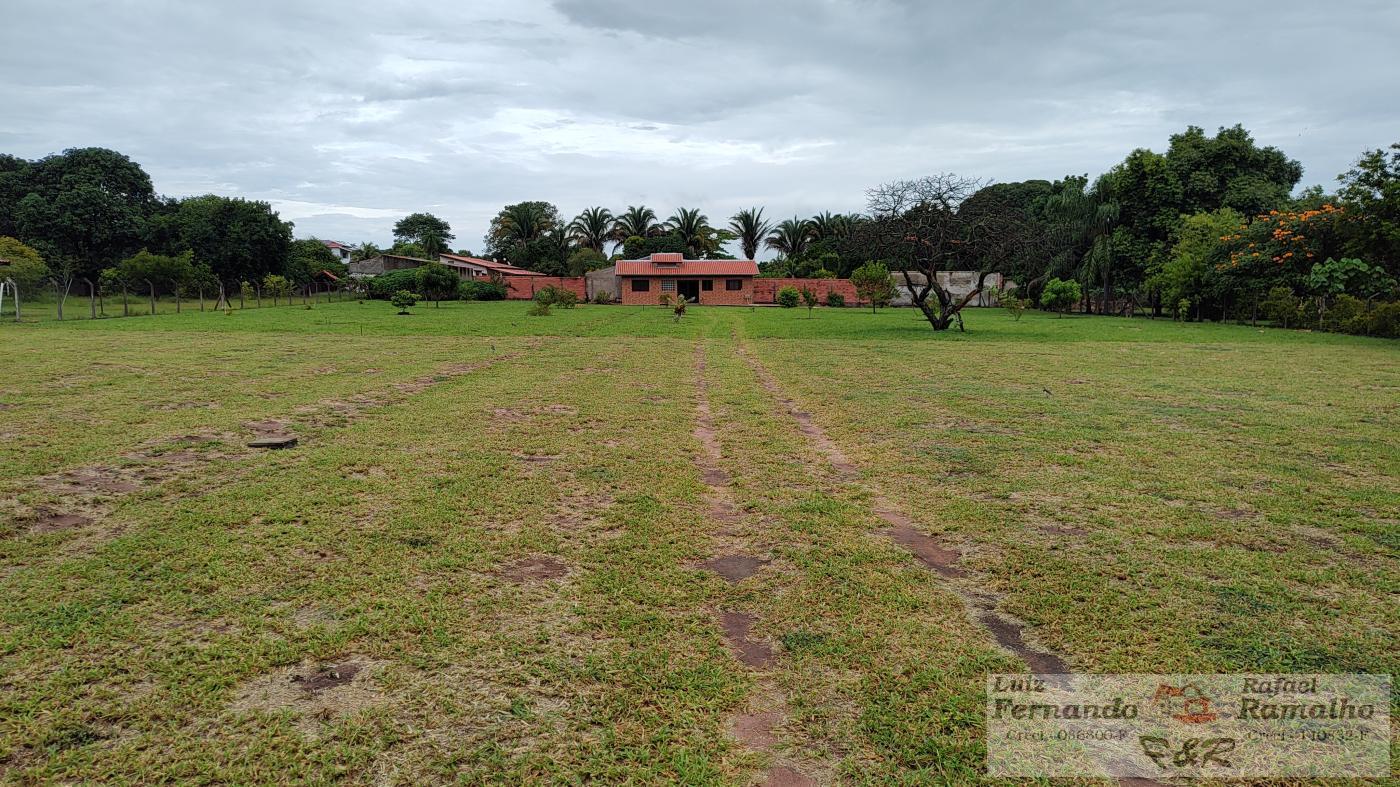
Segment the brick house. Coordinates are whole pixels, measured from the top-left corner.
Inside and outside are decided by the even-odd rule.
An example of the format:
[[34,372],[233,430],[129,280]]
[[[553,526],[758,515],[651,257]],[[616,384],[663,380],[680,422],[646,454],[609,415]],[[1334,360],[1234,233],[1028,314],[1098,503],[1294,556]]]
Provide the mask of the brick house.
[[747,305],[753,303],[755,278],[758,272],[757,263],[752,260],[688,260],[678,253],[656,253],[642,260],[621,260],[616,263],[616,274],[621,286],[621,302],[630,305],[657,305],[664,296],[682,295],[691,301],[704,305]]

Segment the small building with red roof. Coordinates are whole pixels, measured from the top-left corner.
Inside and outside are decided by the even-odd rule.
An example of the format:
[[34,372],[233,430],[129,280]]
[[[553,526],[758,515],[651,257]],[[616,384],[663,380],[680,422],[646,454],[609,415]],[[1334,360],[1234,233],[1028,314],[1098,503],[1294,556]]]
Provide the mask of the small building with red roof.
[[441,263],[455,270],[462,279],[488,279],[493,273],[506,277],[542,277],[546,274],[521,268],[507,263],[455,254],[442,253],[438,258]]
[[683,296],[690,302],[705,305],[748,305],[753,303],[754,280],[758,273],[757,263],[752,260],[691,260],[678,253],[655,253],[643,260],[618,260],[614,270],[621,286],[621,303],[633,305],[656,305],[663,302],[663,297]]

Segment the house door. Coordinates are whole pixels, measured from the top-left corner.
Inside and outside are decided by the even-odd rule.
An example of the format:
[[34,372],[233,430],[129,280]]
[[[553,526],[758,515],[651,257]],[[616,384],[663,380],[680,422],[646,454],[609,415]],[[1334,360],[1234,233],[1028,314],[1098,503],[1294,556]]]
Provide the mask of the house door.
[[677,293],[690,302],[698,302],[700,290],[700,282],[697,280],[679,280],[677,283]]

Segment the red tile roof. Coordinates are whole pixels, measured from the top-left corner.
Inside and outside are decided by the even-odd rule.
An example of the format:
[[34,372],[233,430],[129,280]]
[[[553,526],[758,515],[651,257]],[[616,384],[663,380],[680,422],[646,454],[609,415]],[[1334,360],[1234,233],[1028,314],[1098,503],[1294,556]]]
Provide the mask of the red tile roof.
[[443,253],[440,256],[445,264],[457,263],[462,264],[468,264],[483,268],[489,271],[498,272],[505,276],[523,276],[527,277],[540,276],[545,276],[546,274],[521,268],[505,263],[467,256]]
[[353,247],[338,241],[328,240],[322,240],[323,244],[332,249],[342,248],[343,249],[353,249]]
[[683,255],[675,253],[659,253],[650,255],[649,259],[633,260],[619,260],[616,264],[616,276],[756,276],[758,272],[757,263],[752,260],[693,260],[683,259]]

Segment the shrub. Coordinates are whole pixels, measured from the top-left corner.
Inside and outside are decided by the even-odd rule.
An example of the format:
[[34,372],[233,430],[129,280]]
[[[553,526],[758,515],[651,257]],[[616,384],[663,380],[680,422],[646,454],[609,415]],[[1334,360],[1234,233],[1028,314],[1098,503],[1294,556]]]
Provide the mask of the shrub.
[[461,282],[459,286],[459,297],[463,300],[477,300],[484,301],[505,300],[508,295],[508,288],[503,284],[487,280],[469,279]]
[[571,290],[553,285],[549,285],[536,292],[533,299],[537,303],[547,307],[556,306],[566,309],[571,309],[575,307],[579,299],[576,293]]
[[551,313],[550,305],[546,303],[535,301],[531,307],[527,310],[526,314],[529,316],[549,316]]
[[390,272],[368,279],[366,285],[367,292],[372,299],[391,299],[395,293],[401,290],[417,291],[420,282],[418,269],[404,269]]
[[1041,308],[1063,313],[1081,298],[1083,292],[1080,285],[1076,280],[1065,281],[1058,278],[1052,278],[1044,287],[1040,299]]
[[688,304],[687,298],[679,296],[672,298],[670,303],[675,321],[679,321],[685,314]]
[[845,306],[845,300],[842,294],[831,290],[826,297],[826,305],[830,307],[840,308]]
[[592,299],[592,303],[602,305],[612,303],[612,296],[607,290],[600,290],[595,293]]
[[789,286],[784,286],[778,290],[776,297],[776,301],[782,308],[793,308],[797,306],[801,299],[801,295],[795,287]]
[[391,301],[392,305],[399,309],[398,314],[404,315],[411,313],[407,310],[418,303],[416,302],[422,297],[416,293],[406,289],[402,289],[395,292],[391,297]]
[[1366,314],[1366,333],[1370,335],[1389,338],[1400,338],[1400,301],[1382,303],[1375,306]]
[[800,293],[803,305],[808,309],[810,315],[812,310],[819,302],[816,292],[810,288],[804,287]]
[[1014,321],[1019,321],[1024,312],[1032,303],[1030,299],[1018,297],[1015,289],[1009,291],[993,286],[988,289],[989,296],[999,305],[1012,315]]
[[1260,311],[1266,319],[1281,327],[1288,328],[1304,327],[1312,323],[1313,315],[1304,300],[1295,296],[1290,288],[1278,286],[1270,289],[1266,298],[1260,305]]

